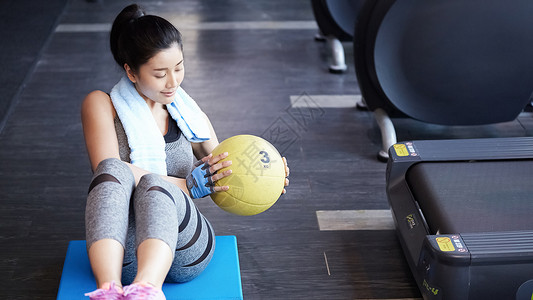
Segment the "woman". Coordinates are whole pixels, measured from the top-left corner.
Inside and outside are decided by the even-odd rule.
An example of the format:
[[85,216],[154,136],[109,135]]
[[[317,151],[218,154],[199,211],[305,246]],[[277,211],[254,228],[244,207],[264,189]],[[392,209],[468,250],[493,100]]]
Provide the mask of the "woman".
[[[209,120],[196,104],[179,86],[184,78],[183,48],[180,33],[172,24],[160,17],[147,15],[136,5],[130,5],[122,10],[113,23],[110,38],[111,51],[118,65],[124,69],[125,75],[109,94],[101,91],[92,91],[82,104],[82,121],[86,144],[94,175],[89,188],[86,210],[86,234],[88,253],[98,289],[87,294],[92,299],[166,299],[161,289],[163,282],[184,282],[192,279],[203,271],[211,259],[214,249],[214,231],[209,223],[196,208],[191,198],[205,197],[211,193],[228,190],[228,186],[215,186],[215,182],[231,174],[231,170],[218,171],[231,165],[231,161],[220,162],[228,153],[213,157],[210,153],[219,143]],[[194,157],[202,159],[194,164]]]

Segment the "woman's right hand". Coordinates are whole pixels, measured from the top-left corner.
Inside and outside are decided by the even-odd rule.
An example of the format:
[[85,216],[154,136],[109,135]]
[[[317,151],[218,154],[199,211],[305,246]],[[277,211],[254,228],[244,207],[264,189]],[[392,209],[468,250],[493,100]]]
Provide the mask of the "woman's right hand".
[[195,165],[196,167],[186,179],[187,187],[192,198],[199,198],[204,197],[214,192],[226,191],[229,190],[229,186],[215,186],[216,181],[228,176],[232,173],[231,169],[219,173],[218,171],[224,168],[231,166],[232,162],[230,161],[220,161],[228,156],[227,151],[214,157],[210,154],[199,161]]

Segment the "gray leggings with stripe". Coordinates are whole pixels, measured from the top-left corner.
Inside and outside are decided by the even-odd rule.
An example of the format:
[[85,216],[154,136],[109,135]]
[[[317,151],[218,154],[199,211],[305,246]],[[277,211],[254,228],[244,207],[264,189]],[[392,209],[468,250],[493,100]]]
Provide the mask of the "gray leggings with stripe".
[[136,249],[144,240],[153,238],[162,240],[175,250],[173,262],[165,282],[185,282],[194,278],[204,270],[212,257],[215,245],[214,231],[208,221],[200,213],[189,196],[176,186],[164,180],[159,175],[149,174],[143,176],[136,187],[134,177],[129,167],[120,160],[112,158],[103,161],[99,164],[93,176],[89,189],[85,217],[87,245],[88,249],[95,242],[102,239],[115,239],[124,247],[125,251],[122,274],[122,284],[131,284],[137,272]]

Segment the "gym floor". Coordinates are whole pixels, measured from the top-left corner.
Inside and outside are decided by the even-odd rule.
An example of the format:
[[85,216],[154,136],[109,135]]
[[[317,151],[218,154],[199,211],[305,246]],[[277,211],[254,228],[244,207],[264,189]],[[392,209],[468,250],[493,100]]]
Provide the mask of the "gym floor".
[[[391,224],[385,190],[385,164],[375,159],[381,143],[379,130],[370,112],[354,108],[360,93],[354,72],[352,43],[343,43],[348,71],[343,74],[329,74],[328,69],[328,51],[324,43],[313,40],[317,29],[309,1],[236,0],[228,1],[203,0],[153,1],[138,1],[149,13],[161,15],[174,23],[183,33],[186,75],[182,85],[210,117],[220,140],[239,134],[252,134],[268,138],[288,160],[291,170],[289,191],[268,211],[256,216],[240,217],[222,211],[207,198],[196,201],[200,209],[212,223],[218,235],[237,235],[244,299],[416,299],[420,297]],[[95,89],[109,91],[122,74],[112,59],[108,45],[108,31],[115,16],[130,0],[61,0],[41,1],[19,0],[2,2],[1,50],[0,131],[0,298],[5,299],[55,299],[68,241],[84,239],[84,213],[86,193],[91,174],[84,144],[79,114],[81,101],[87,93]],[[430,125],[408,119],[393,119],[399,140],[523,136],[533,136],[533,119],[530,113],[522,113],[516,121],[475,127]]]

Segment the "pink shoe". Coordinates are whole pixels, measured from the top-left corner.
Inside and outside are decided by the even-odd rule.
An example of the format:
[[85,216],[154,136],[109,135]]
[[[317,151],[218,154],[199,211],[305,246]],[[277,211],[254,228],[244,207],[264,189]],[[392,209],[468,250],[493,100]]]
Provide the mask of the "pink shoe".
[[116,286],[114,281],[112,281],[109,285],[105,284],[104,284],[103,288],[101,288],[89,293],[86,293],[85,296],[89,296],[91,300],[120,300],[124,299],[123,296],[123,292],[121,288]]
[[129,300],[166,300],[166,299],[162,290],[158,289],[150,284],[141,282],[137,282],[125,287],[124,288],[124,298],[122,299]]

